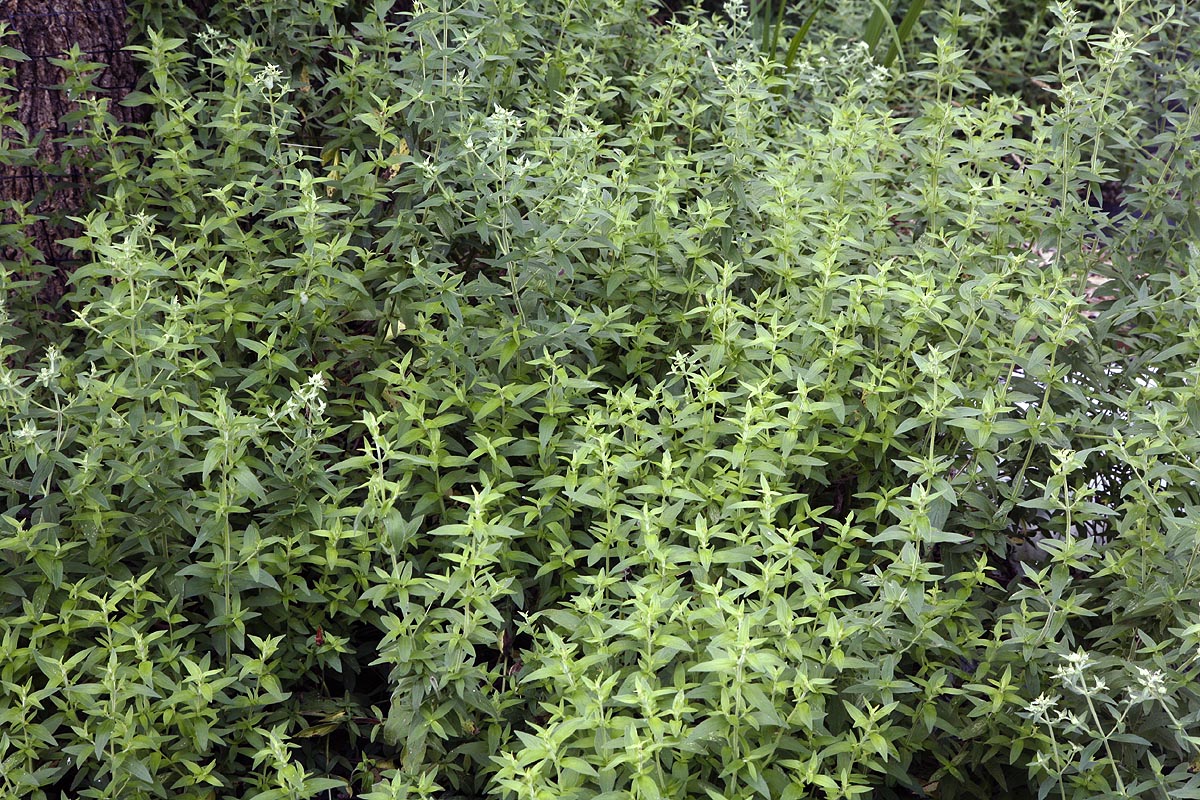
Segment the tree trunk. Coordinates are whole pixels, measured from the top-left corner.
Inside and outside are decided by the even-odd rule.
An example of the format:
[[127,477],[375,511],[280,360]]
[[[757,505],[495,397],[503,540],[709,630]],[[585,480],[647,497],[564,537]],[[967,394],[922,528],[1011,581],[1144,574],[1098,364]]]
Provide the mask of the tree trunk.
[[122,50],[126,43],[125,0],[0,0],[0,20],[16,33],[0,42],[25,54],[27,61],[16,62],[8,100],[16,99],[16,117],[28,130],[31,146],[36,141],[36,163],[24,165],[0,158],[0,203],[6,224],[19,219],[7,201],[30,203],[29,211],[44,218],[22,226],[33,257],[22,258],[15,239],[0,240],[0,263],[25,273],[17,278],[37,281],[27,292],[45,318],[55,318],[73,263],[71,252],[57,241],[75,234],[78,226],[66,219],[82,212],[89,189],[89,175],[79,165],[78,153],[70,154],[62,141],[70,132],[62,121],[65,114],[77,109],[62,90],[54,88],[64,82],[64,70],[50,62],[77,45],[85,60],[106,65],[95,81],[99,96],[107,98],[109,111],[121,123],[132,123],[135,112],[118,104],[136,83],[137,73],[131,56]]

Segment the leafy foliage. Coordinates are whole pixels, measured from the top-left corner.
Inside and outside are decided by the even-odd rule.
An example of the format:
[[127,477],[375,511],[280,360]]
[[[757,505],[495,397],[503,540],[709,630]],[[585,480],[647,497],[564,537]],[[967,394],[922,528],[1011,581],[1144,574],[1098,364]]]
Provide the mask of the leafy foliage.
[[[1058,57],[1044,105],[991,91],[967,58],[971,22],[959,7],[938,7],[926,50],[904,75],[878,67],[860,43],[810,40],[789,74],[763,55],[745,16],[656,23],[639,0],[568,3],[496,0],[440,5],[282,1],[216,6],[205,29],[147,4],[141,45],[147,125],[123,130],[87,91],[92,69],[73,60],[77,150],[95,160],[96,206],[82,219],[67,327],[42,326],[23,286],[36,252],[6,266],[0,397],[4,408],[0,700],[3,796],[310,798],[347,786],[364,797],[1022,797],[1195,796],[1200,645],[1197,432],[1196,67],[1174,58],[1194,40],[1194,22],[1161,9],[1115,9],[1106,29],[1056,5],[1047,45]],[[1115,218],[1088,201],[1103,182],[1121,179],[1126,206]],[[3,118],[17,155],[29,134]]]

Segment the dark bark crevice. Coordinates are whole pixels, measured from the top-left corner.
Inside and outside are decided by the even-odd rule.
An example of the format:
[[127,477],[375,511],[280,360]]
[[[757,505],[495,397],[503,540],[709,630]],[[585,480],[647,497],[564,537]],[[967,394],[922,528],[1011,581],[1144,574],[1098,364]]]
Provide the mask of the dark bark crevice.
[[[120,102],[137,83],[137,65],[124,49],[127,34],[125,0],[0,0],[0,19],[15,33],[2,42],[24,53],[29,60],[7,63],[16,68],[6,100],[16,100],[15,118],[28,130],[29,143],[13,142],[12,147],[36,146],[34,163],[21,163],[21,159],[0,159],[0,202],[4,224],[18,221],[9,201],[29,203],[29,212],[41,218],[23,225],[23,232],[36,253],[23,259],[14,239],[0,242],[0,261],[18,268],[17,280],[34,280],[36,285],[23,292],[47,319],[56,319],[74,261],[73,253],[58,241],[77,234],[77,225],[67,218],[79,215],[85,208],[92,179],[87,170],[88,153],[72,151],[66,141],[72,134],[63,117],[79,108],[61,88],[66,74],[52,59],[61,59],[76,45],[86,61],[104,64],[94,82],[97,96],[108,100],[108,112],[121,124],[137,123],[138,110],[121,107]],[[16,131],[4,130],[4,137],[17,137]]]

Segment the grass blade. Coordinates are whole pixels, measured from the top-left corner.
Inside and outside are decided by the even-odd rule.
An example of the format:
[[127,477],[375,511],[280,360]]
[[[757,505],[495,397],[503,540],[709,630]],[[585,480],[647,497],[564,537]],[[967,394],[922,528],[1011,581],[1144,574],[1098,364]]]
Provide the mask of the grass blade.
[[909,38],[924,8],[925,0],[912,0],[908,9],[898,28],[896,41],[890,45],[882,65],[889,68],[900,53],[900,48]]
[[818,0],[818,2],[812,11],[792,38],[784,60],[784,72],[790,70],[794,63],[800,45],[806,38],[819,12],[824,8],[825,0]]
[[786,0],[780,0],[777,14],[768,52],[769,56],[774,59],[776,54],[783,28],[786,5]]
[[880,0],[872,0],[874,8],[864,29],[863,39],[873,54],[881,37],[885,20],[890,21],[890,9],[884,6]]

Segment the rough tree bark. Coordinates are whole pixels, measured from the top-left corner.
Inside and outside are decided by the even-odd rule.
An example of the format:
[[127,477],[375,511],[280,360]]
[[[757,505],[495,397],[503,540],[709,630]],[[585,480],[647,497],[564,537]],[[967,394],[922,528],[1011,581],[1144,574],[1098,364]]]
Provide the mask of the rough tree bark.
[[[24,53],[29,59],[15,64],[16,74],[12,84],[18,106],[17,117],[35,141],[40,134],[35,167],[0,163],[0,202],[14,200],[34,203],[30,211],[45,217],[27,230],[41,256],[33,266],[37,274],[24,277],[43,279],[36,291],[38,305],[48,317],[54,317],[73,264],[70,250],[56,242],[76,232],[66,217],[80,213],[89,189],[89,176],[67,156],[62,139],[68,132],[61,118],[76,107],[57,86],[64,81],[64,70],[52,63],[76,44],[87,60],[107,65],[94,83],[109,100],[109,110],[121,123],[134,121],[134,111],[119,106],[120,100],[135,86],[137,75],[134,61],[122,49],[126,43],[126,0],[0,0],[0,20],[16,33],[2,42]],[[0,241],[0,260],[12,260],[11,243]],[[5,223],[14,219],[7,210]]]

